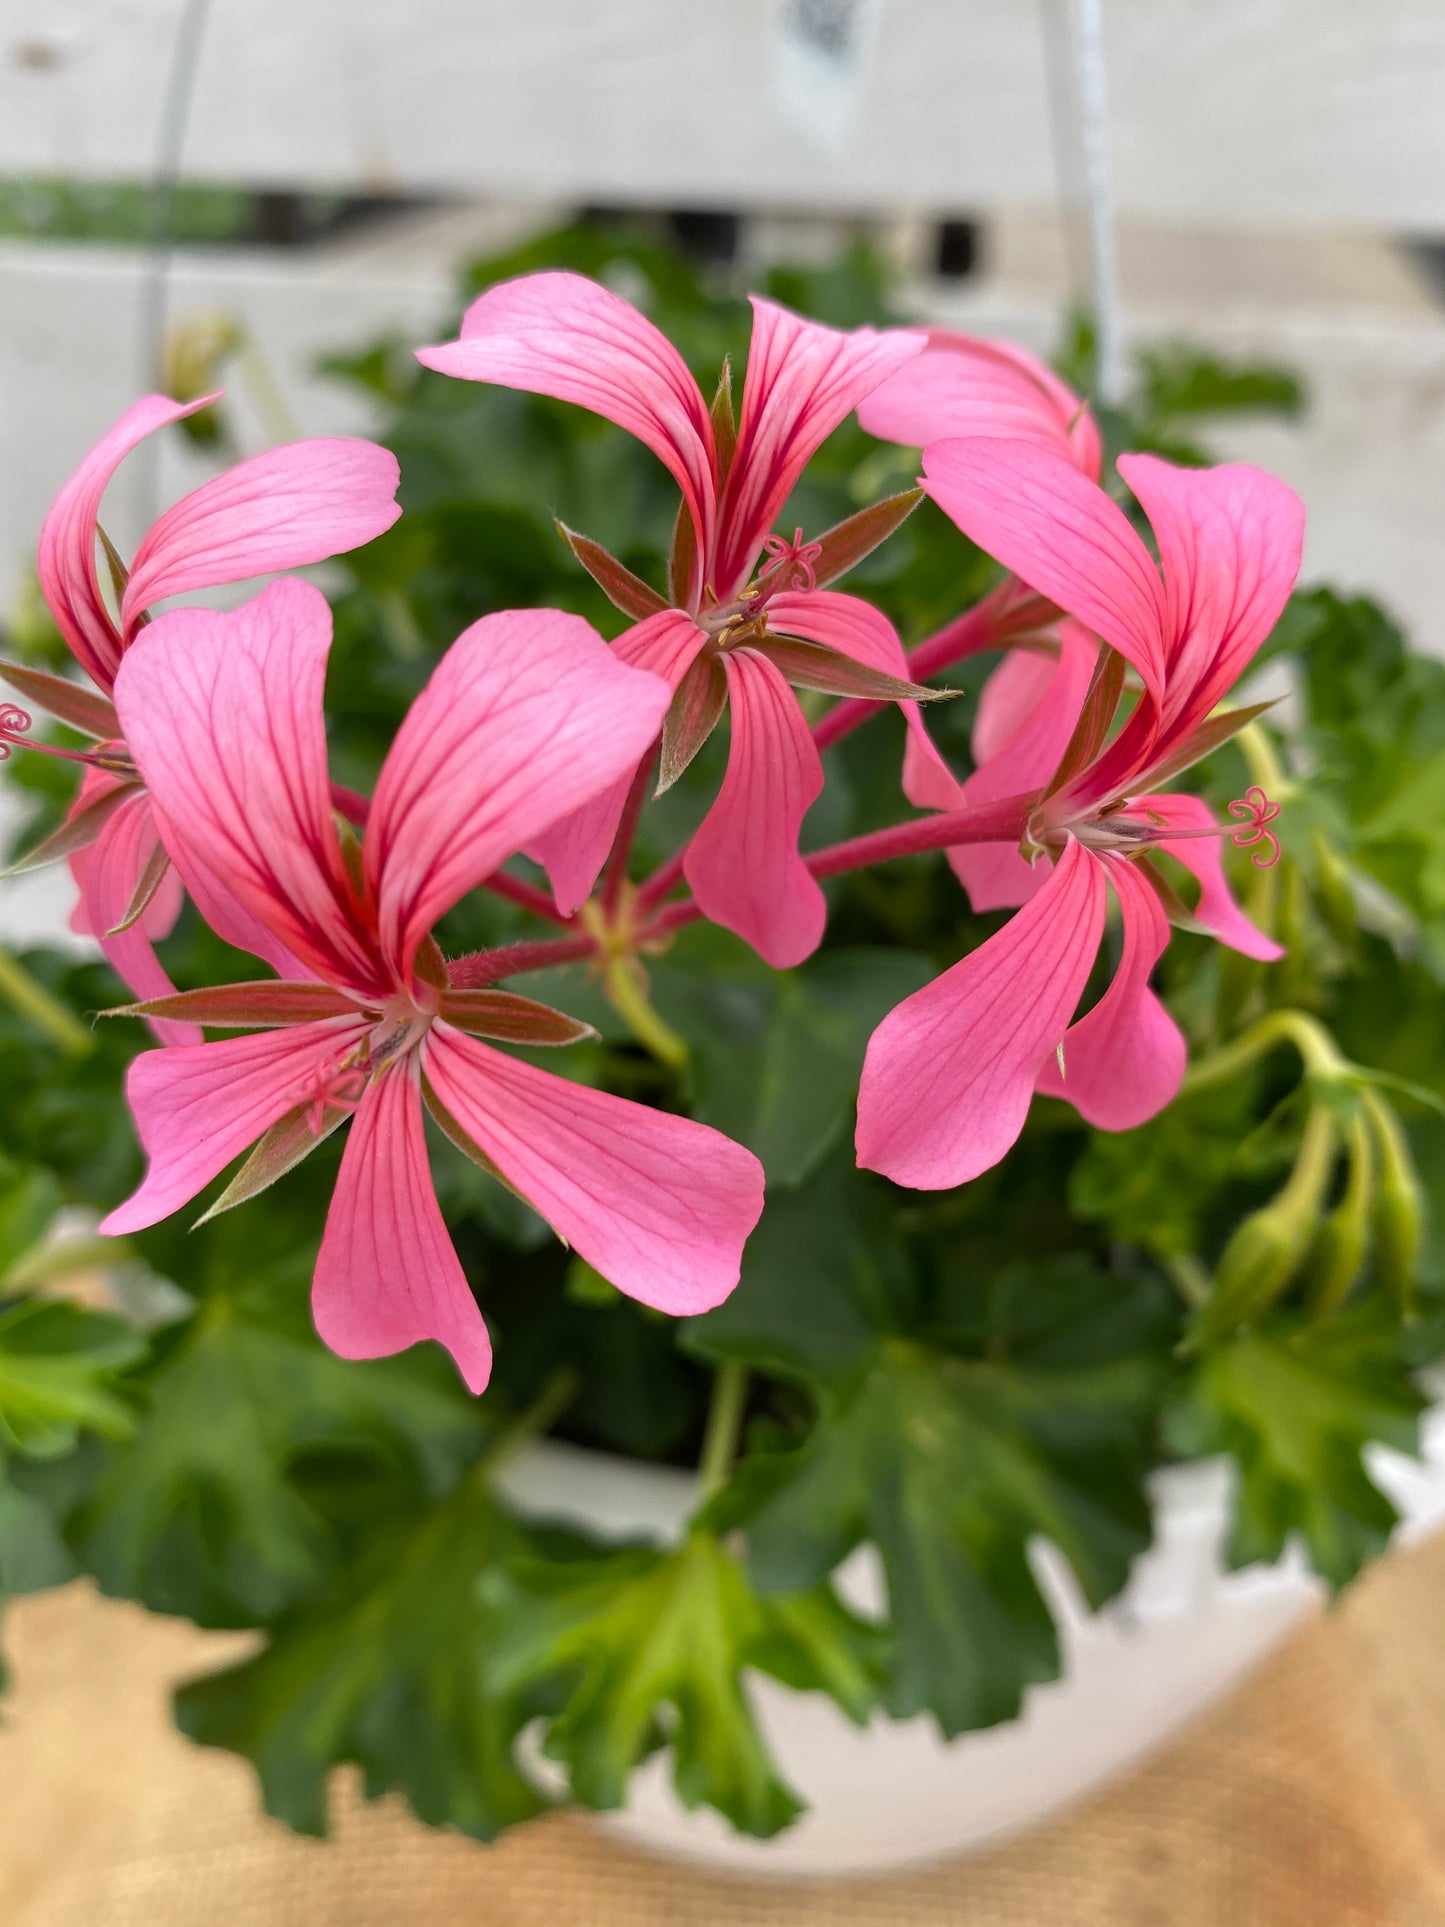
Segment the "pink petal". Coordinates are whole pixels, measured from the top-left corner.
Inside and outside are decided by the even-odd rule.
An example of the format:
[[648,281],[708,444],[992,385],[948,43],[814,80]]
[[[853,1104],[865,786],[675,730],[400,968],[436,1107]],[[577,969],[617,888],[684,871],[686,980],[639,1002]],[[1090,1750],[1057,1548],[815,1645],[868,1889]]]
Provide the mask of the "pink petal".
[[1124,515],[1099,486],[1054,451],[1024,442],[980,438],[937,442],[924,449],[925,488],[966,535],[1036,591],[1058,605],[1112,645],[1138,670],[1148,691],[1159,700],[1164,682],[1167,616],[1164,591],[1152,558]]
[[[159,841],[147,794],[141,791],[114,810],[94,843],[70,857],[70,865],[82,897],[71,926],[92,935],[119,976],[139,1001],[172,994],[174,986],[155,954],[154,941],[170,932],[184,902],[179,879],[169,872],[144,913],[131,928],[115,936],[107,934],[126,914],[139,881]],[[156,1019],[151,1026],[162,1044],[195,1045],[202,1041],[201,1029],[189,1023]],[[91,801],[100,784],[87,783],[81,797]]]
[[946,811],[961,807],[964,800],[963,784],[954,776],[942,754],[933,742],[918,703],[900,704],[907,722],[902,780],[903,793],[918,808]]
[[1239,909],[1225,875],[1223,863],[1223,836],[1211,810],[1199,797],[1185,793],[1155,793],[1147,797],[1142,808],[1175,829],[1208,830],[1213,834],[1162,840],[1158,848],[1181,864],[1200,882],[1200,895],[1193,913],[1195,921],[1237,952],[1262,961],[1277,961],[1287,953],[1263,932]]
[[1169,942],[1170,928],[1155,891],[1129,862],[1107,855],[1102,859],[1119,902],[1123,921],[1123,947],[1117,973],[1098,1003],[1066,1033],[1063,1043],[1064,1067],[1061,1074],[1057,1058],[1047,1060],[1035,1084],[1039,1092],[1068,1100],[1091,1125],[1113,1132],[1136,1128],[1165,1108],[1178,1092],[1188,1056],[1182,1032],[1149,986],[1150,973]]
[[95,683],[108,693],[121,658],[121,640],[101,594],[96,569],[96,527],[104,491],[124,456],[155,430],[195,412],[216,397],[180,404],[160,395],[147,395],[135,403],[91,450],[58,494],[42,525],[36,565],[43,594],[73,655]]
[[852,660],[905,681],[910,679],[906,656],[896,629],[881,611],[856,596],[831,590],[785,591],[770,598],[765,606],[769,629],[829,647]]
[[[614,842],[632,778],[630,769],[576,812],[560,820],[529,843],[526,853],[546,868],[560,914],[571,916],[589,897]],[[636,624],[611,644],[614,655],[623,663],[660,675],[673,693],[708,638],[684,612],[667,609]]]
[[116,1236],[155,1224],[185,1204],[276,1121],[308,1096],[317,1068],[335,1062],[365,1031],[365,1020],[358,1016],[146,1052],[131,1062],[126,1093],[150,1167],[139,1189],[102,1222],[100,1231]]
[[350,1128],[314,1276],[312,1306],[316,1330],[330,1350],[349,1360],[389,1356],[420,1341],[433,1338],[450,1352],[469,1390],[479,1394],[488,1383],[492,1351],[483,1320],[442,1219],[428,1163],[415,1059],[383,1074],[370,1083]]
[[228,893],[310,972],[360,994],[384,994],[391,986],[361,917],[333,821],[322,703],[331,632],[331,613],[320,591],[298,580],[284,578],[232,613],[184,608],[164,614],[143,630],[128,650],[116,681],[116,699],[127,741],[153,795],[159,827],[183,879],[202,909],[220,892]]
[[[766,602],[768,628],[828,646],[853,660],[904,680],[911,679],[906,655],[896,629],[879,610],[855,596],[827,590],[782,592]],[[905,795],[919,807],[946,809],[957,807],[962,790],[930,738],[918,702],[899,703],[907,724],[903,786]]]
[[544,271],[488,288],[466,311],[459,342],[421,349],[417,357],[425,366],[458,378],[495,383],[576,403],[629,430],[662,460],[681,487],[698,533],[699,561],[711,550],[715,519],[715,446],[707,404],[681,356],[654,325],[622,298],[580,275]]
[[801,963],[820,943],[827,915],[823,892],[798,855],[798,834],[804,816],[823,788],[822,766],[797,700],[776,666],[755,652],[740,647],[723,655],[730,696],[731,740],[727,770],[719,794],[687,850],[683,872],[706,916],[738,934],[776,969]]
[[1183,469],[1147,454],[1121,456],[1118,468],[1146,511],[1158,542],[1165,586],[1169,642],[1168,683],[1163,722],[1172,739],[1201,721],[1238,679],[1277,621],[1300,572],[1305,510],[1297,495],[1280,480],[1249,464],[1230,464],[1207,469]]
[[[1009,682],[990,704],[981,701],[974,749],[1014,721],[1013,730],[963,785],[963,803],[978,804],[1043,788],[1057,769],[1081,713],[1097,654],[1092,638],[1075,623],[1060,627],[1060,655],[1054,662],[1034,657],[1048,671],[1042,695],[1032,710],[1019,715],[1028,692],[1039,687],[1038,671],[1026,662],[1026,651],[1013,651],[986,684],[985,695],[1008,672]],[[1028,902],[1043,886],[1047,873],[1042,864],[1030,865],[1013,845],[961,845],[949,851],[949,861],[978,913]]]
[[943,975],[896,1007],[874,1033],[867,1049],[859,1095],[857,1151],[858,1163],[914,1188],[944,1189],[970,1180],[1002,1159],[1023,1128],[1036,1080],[1063,1036],[1089,975],[1103,931],[1106,895],[1104,866],[1071,838],[1044,888],[997,933]]
[[[471,626],[449,649],[401,725],[376,786],[364,847],[366,875],[376,903],[382,947],[403,975],[434,922],[467,891],[564,816],[631,774],[659,732],[671,691],[660,677],[627,666],[581,617],[550,610],[522,610],[489,615]],[[693,626],[678,617],[672,630]]]
[[721,533],[713,587],[723,601],[743,587],[763,541],[812,454],[874,388],[923,350],[927,337],[916,332],[862,328],[846,334],[808,320],[757,296],[752,297],[754,320],[736,447],[720,517]]
[[427,1036],[424,1070],[444,1108],[571,1247],[624,1293],[676,1316],[700,1313],[726,1298],[738,1280],[742,1248],[762,1211],[764,1175],[754,1155],[710,1127],[579,1085],[533,1068],[438,1022]]
[[970,744],[976,767],[985,764],[1015,738],[1041,705],[1055,678],[1060,658],[1025,649],[1011,649],[989,675],[981,690]]
[[189,494],[159,518],[136,550],[121,608],[123,632],[129,642],[141,612],[166,597],[317,562],[365,544],[390,527],[402,513],[394,498],[401,474],[394,454],[370,441],[352,438],[300,440],[243,461]]
[[1039,360],[1013,344],[977,338],[943,329],[932,329],[926,351],[876,389],[857,410],[861,426],[877,437],[917,449],[944,438],[974,436],[1031,441],[1061,454],[1090,479],[1098,480],[1102,468],[1099,434],[1088,405]]

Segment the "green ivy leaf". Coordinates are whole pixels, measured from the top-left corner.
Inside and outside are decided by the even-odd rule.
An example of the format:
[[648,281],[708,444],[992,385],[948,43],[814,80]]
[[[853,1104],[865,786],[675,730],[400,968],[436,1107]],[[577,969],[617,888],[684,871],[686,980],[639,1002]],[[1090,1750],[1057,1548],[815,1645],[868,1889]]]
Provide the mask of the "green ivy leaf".
[[[334,1357],[316,1339],[307,1315],[307,1264],[293,1262],[244,1286],[212,1289],[189,1320],[159,1335],[143,1384],[147,1413],[134,1438],[114,1450],[70,1522],[70,1540],[103,1589],[214,1626],[254,1624],[274,1615],[319,1579],[335,1556],[335,1533],[321,1502],[333,1487],[343,1496],[358,1478],[397,1476],[432,1494],[446,1489],[486,1440],[491,1423],[456,1379],[450,1363],[430,1349],[384,1360],[353,1362]],[[237,1250],[237,1233],[221,1224],[217,1239]],[[326,1478],[308,1480],[307,1466],[325,1466]]]
[[1022,1266],[976,1281],[947,1276],[931,1294],[909,1279],[906,1252],[877,1220],[882,1189],[832,1171],[783,1210],[771,1206],[732,1301],[686,1328],[690,1347],[801,1381],[817,1403],[817,1422],[799,1447],[746,1458],[721,1506],[748,1531],[751,1573],[766,1592],[797,1592],[816,1584],[864,1539],[878,1546],[887,1579],[894,1644],[887,1699],[896,1716],[931,1710],[947,1735],[1014,1716],[1025,1685],[1057,1674],[1057,1635],[1026,1555],[1029,1538],[1042,1534],[1065,1554],[1088,1601],[1098,1605],[1124,1584],[1131,1560],[1148,1542],[1146,1423],[1164,1376],[1172,1325],[1154,1282],[1136,1286],[1077,1260]]
[[491,1577],[486,1590],[495,1615],[488,1640],[488,1670],[502,1692],[552,1686],[567,1698],[546,1726],[545,1753],[568,1766],[574,1796],[595,1809],[622,1806],[630,1771],[659,1744],[672,1746],[675,1790],[686,1807],[709,1803],[742,1831],[769,1838],[796,1818],[801,1805],[772,1769],[740,1675],[750,1666],[771,1673],[797,1690],[825,1690],[860,1724],[876,1697],[878,1636],[822,1586],[793,1597],[759,1598],[733,1556],[709,1533],[697,1528],[675,1550],[628,1549],[602,1559],[520,1562]]
[[849,1126],[867,1040],[888,1012],[934,974],[928,961],[905,951],[861,948],[826,951],[792,972],[772,972],[726,932],[700,927],[688,930],[654,974],[654,997],[663,1018],[686,1038],[694,1054],[694,1114],[750,1147],[765,1165],[772,1186],[798,1186],[813,1172]]
[[398,1790],[427,1825],[452,1825],[483,1841],[543,1809],[545,1801],[512,1761],[512,1741],[531,1711],[525,1701],[493,1694],[483,1679],[486,1639],[478,1593],[480,1578],[499,1559],[525,1550],[524,1534],[497,1508],[478,1479],[470,1476],[437,1508],[374,1520],[359,1557],[303,1603],[282,1615],[256,1657],[180,1688],[175,1701],[177,1722],[193,1740],[239,1753],[253,1762],[268,1811],[302,1833],[325,1834],[330,1769],[346,1761],[361,1766],[369,1799]]
[[143,1356],[146,1341],[121,1318],[92,1313],[64,1301],[23,1298],[0,1305],[0,1440],[32,1457],[56,1457],[72,1450],[83,1427],[113,1438],[123,1438],[133,1429],[134,1409],[115,1389],[115,1377]]
[[1335,1587],[1347,1583],[1367,1560],[1383,1551],[1397,1518],[1393,1505],[1368,1474],[1361,1452],[1373,1440],[1415,1455],[1419,1450],[1418,1416],[1425,1406],[1399,1356],[1398,1332],[1384,1307],[1367,1299],[1327,1320],[1307,1325],[1283,1315],[1241,1333],[1201,1356],[1184,1391],[1168,1414],[1168,1437],[1178,1450],[1192,1456],[1217,1451],[1229,1452],[1239,1468],[1229,1555],[1234,1566],[1279,1559],[1292,1532],[1301,1534],[1315,1569]]

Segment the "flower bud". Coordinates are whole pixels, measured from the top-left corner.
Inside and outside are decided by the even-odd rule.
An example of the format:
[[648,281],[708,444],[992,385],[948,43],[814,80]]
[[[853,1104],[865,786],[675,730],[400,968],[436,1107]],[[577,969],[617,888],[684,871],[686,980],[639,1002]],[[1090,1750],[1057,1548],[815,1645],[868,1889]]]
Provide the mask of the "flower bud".
[[1349,1171],[1343,1196],[1321,1224],[1309,1257],[1308,1272],[1311,1309],[1315,1316],[1324,1316],[1342,1303],[1362,1270],[1369,1244],[1375,1168],[1373,1141],[1363,1111],[1357,1108],[1350,1119],[1347,1132]]
[[1322,1105],[1310,1109],[1292,1175],[1274,1199],[1244,1220],[1231,1237],[1217,1265],[1214,1289],[1200,1313],[1198,1336],[1210,1340],[1263,1313],[1281,1294],[1304,1264],[1313,1245],[1323,1202],[1335,1157],[1335,1123],[1330,1111]]
[[1364,1102],[1375,1136],[1381,1170],[1375,1193],[1372,1228],[1375,1240],[1375,1262],[1379,1280],[1402,1317],[1409,1313],[1415,1268],[1423,1235],[1424,1195],[1405,1134],[1393,1109],[1374,1091],[1365,1092]]

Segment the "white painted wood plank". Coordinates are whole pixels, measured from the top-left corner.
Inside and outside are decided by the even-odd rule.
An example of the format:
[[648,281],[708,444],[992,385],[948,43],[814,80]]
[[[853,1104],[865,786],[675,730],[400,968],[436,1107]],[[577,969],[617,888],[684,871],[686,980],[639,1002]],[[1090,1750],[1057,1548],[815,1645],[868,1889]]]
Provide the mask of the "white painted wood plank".
[[[822,148],[781,111],[769,83],[780,0],[350,0],[213,0],[186,158],[196,178],[368,189],[444,189],[682,205],[718,203],[959,209],[1048,203],[1053,195],[1038,6],[1034,0],[885,0],[857,88],[856,124],[839,152]],[[1104,0],[1114,169],[1121,212],[1186,222],[1350,224],[1445,231],[1445,4],[1424,0]],[[152,166],[161,89],[182,0],[8,0],[0,26],[0,167],[136,177]]]

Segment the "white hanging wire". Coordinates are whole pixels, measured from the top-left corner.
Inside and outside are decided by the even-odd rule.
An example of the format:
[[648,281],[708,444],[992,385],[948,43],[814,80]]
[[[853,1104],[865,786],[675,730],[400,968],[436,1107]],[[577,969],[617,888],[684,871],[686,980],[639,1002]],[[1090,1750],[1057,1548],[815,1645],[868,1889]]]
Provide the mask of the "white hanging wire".
[[[1056,176],[1074,290],[1086,281],[1095,328],[1096,400],[1109,407],[1121,403],[1125,385],[1110,167],[1101,0],[1044,0],[1044,26]],[[1083,248],[1073,209],[1082,200]],[[1076,178],[1083,195],[1074,193]]]
[[[152,178],[145,261],[137,321],[137,378],[140,391],[159,390],[163,384],[171,273],[174,250],[176,193],[210,8],[210,0],[183,0],[161,110],[155,168]],[[148,526],[159,511],[159,441],[150,435],[135,450],[136,492],[142,527]]]

